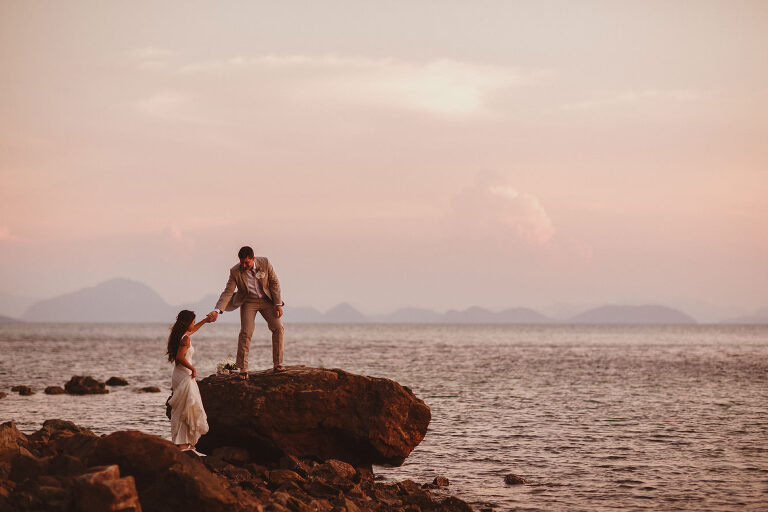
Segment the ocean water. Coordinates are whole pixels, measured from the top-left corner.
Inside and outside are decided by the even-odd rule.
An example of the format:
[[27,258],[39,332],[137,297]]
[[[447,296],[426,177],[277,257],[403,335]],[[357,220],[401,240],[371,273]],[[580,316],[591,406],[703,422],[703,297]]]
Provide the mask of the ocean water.
[[[427,436],[400,468],[374,468],[389,480],[412,479],[423,484],[440,474],[451,479],[450,492],[481,508],[529,511],[687,510],[768,510],[768,326],[622,326],[320,325],[298,324],[286,326],[285,364],[343,368],[351,372],[393,379],[409,387],[431,407],[433,417]],[[0,421],[14,420],[27,434],[38,429],[46,418],[64,418],[103,434],[124,429],[138,429],[169,438],[169,423],[163,411],[170,384],[171,366],[163,360],[168,325],[148,324],[0,324],[0,389],[9,395],[0,401]],[[204,326],[193,338],[199,377],[212,373],[218,361],[235,354],[238,325],[218,324]],[[62,385],[73,375],[85,374],[104,380],[114,375],[125,377],[132,385],[97,396],[46,396],[42,390],[49,385]],[[251,369],[272,366],[267,327],[256,331],[251,348]],[[11,385],[31,385],[37,393],[29,398],[10,393]],[[510,472],[526,478],[528,485],[507,486],[502,477]],[[164,389],[162,394],[137,394],[136,388],[154,384]]]

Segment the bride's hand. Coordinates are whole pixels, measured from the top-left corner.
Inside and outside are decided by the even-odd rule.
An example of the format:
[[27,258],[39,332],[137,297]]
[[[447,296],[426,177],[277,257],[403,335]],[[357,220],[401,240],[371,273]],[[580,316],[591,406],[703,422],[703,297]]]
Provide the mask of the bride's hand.
[[196,378],[196,370],[197,369],[193,368],[191,370],[191,378],[194,379]]

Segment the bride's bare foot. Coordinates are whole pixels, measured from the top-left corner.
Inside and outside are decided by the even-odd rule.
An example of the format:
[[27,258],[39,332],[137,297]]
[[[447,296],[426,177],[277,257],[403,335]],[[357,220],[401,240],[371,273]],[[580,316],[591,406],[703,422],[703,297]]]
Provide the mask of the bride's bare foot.
[[192,445],[188,444],[180,444],[176,446],[181,450],[183,450],[194,449],[194,447]]

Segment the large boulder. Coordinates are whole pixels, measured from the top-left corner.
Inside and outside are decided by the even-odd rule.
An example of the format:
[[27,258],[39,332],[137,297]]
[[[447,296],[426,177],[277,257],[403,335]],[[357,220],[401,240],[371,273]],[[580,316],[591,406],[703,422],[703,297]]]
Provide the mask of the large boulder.
[[226,375],[211,375],[200,382],[199,386],[211,429],[197,444],[204,451],[223,446],[239,446],[248,449],[254,461],[271,464],[284,456],[323,460],[338,459],[355,465],[382,464],[400,465],[425,436],[431,417],[430,408],[408,389],[389,379],[360,376],[337,369],[326,369],[297,366],[278,373],[267,371],[250,373],[248,380]]
[[105,394],[109,392],[106,388],[105,383],[97,381],[97,380],[90,376],[73,376],[65,385],[66,393],[77,395],[94,394]]
[[88,459],[88,464],[101,466],[118,465],[122,475],[134,477],[142,509],[147,510],[176,510],[188,512],[210,512],[239,510],[241,507],[236,498],[205,466],[201,461],[183,451],[167,440],[137,431],[119,431],[99,439],[97,446]]

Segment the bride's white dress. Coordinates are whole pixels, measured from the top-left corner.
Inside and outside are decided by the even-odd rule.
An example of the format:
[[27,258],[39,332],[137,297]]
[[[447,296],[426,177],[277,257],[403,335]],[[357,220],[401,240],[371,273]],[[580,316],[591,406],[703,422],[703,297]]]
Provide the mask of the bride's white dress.
[[[173,444],[188,444],[195,445],[201,436],[208,432],[209,428],[199,389],[196,381],[191,376],[191,370],[181,365],[175,364],[172,376],[172,387],[173,395],[169,402],[172,408],[171,421],[171,436]],[[187,350],[186,355],[187,360],[191,363],[194,352],[190,339],[190,345]]]

